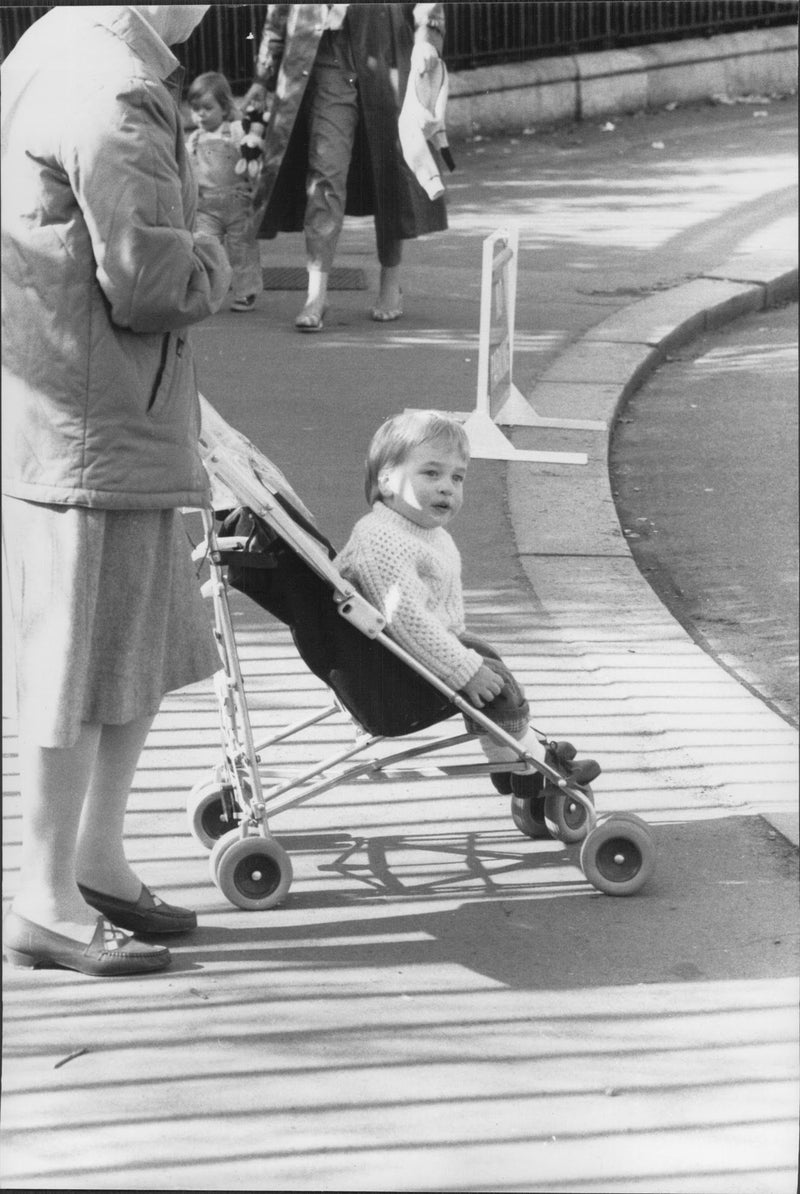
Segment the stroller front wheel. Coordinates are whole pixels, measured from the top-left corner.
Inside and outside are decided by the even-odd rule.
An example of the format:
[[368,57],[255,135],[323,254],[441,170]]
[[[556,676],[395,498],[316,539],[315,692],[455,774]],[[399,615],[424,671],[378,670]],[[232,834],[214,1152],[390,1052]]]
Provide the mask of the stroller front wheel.
[[242,837],[237,829],[217,841],[210,859],[212,875],[218,888],[231,903],[245,910],[256,911],[267,910],[283,902],[291,885],[293,874],[291,860],[285,849],[274,838],[257,835]]
[[655,852],[651,834],[644,823],[637,823],[638,818],[614,815],[593,829],[586,837],[581,847],[580,864],[585,876],[594,887],[605,894],[620,896],[631,895],[640,889],[653,872],[655,864]]

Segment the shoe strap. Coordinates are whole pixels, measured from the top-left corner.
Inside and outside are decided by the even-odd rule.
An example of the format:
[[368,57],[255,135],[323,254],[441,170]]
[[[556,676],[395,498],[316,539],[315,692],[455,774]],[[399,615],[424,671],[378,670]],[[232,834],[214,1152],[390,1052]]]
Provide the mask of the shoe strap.
[[133,934],[127,932],[119,928],[103,917],[102,922],[103,944],[104,950],[117,950],[123,948],[132,938]]

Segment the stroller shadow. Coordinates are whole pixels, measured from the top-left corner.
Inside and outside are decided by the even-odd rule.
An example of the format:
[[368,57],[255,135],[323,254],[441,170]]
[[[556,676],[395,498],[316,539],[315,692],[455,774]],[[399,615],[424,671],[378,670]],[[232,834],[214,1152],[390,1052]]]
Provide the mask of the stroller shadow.
[[[203,927],[194,935],[195,961],[211,961],[220,945],[227,960],[248,963],[255,970],[278,965],[331,968],[386,967],[392,974],[416,967],[459,965],[510,988],[534,990],[616,986],[627,982],[646,983],[792,976],[796,967],[797,934],[789,929],[778,938],[764,923],[765,913],[755,875],[748,881],[742,875],[742,852],[755,841],[765,856],[783,848],[769,839],[760,818],[733,817],[705,822],[670,822],[653,828],[661,869],[650,883],[632,898],[613,898],[593,890],[577,868],[578,847],[516,838],[504,831],[421,835],[390,834],[358,839],[342,833],[288,835],[279,839],[295,853],[339,852],[319,862],[316,870],[349,880],[347,889],[290,894],[285,909],[293,923],[281,923],[283,908],[260,914],[230,910],[232,927]],[[787,848],[786,883],[770,890],[770,924],[796,925],[796,892]],[[336,909],[348,909],[350,916],[298,926],[292,914]],[[436,863],[415,876],[403,862],[404,854],[423,866],[425,853]],[[718,885],[725,896],[716,903],[702,902],[709,883]],[[690,937],[678,930],[689,917],[696,928]],[[431,910],[432,900],[449,906]],[[410,908],[398,913],[398,901]]]

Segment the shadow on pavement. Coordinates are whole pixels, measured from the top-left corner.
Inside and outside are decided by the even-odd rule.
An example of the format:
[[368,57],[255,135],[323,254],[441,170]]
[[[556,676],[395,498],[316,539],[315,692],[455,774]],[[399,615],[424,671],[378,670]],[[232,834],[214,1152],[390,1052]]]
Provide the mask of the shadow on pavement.
[[[663,982],[788,977],[797,972],[796,868],[792,849],[780,839],[771,838],[759,818],[733,818],[652,826],[660,865],[648,885],[633,897],[615,898],[595,891],[577,869],[578,848],[536,843],[502,832],[385,835],[350,839],[344,834],[276,835],[293,856],[305,850],[339,856],[317,864],[320,871],[339,873],[343,883],[319,892],[289,893],[288,912],[349,908],[349,919],[282,928],[280,909],[259,916],[251,930],[236,913],[236,928],[200,928],[188,953],[195,963],[214,959],[214,946],[224,945],[226,962],[298,964],[338,968],[456,964],[514,988],[538,990]],[[724,889],[725,900],[695,917],[710,883]],[[450,901],[467,897],[456,909],[429,911],[430,900]],[[694,925],[692,934],[675,935],[675,922]],[[391,900],[391,914],[376,914],[375,905]],[[353,919],[361,905],[371,910],[366,919]],[[423,875],[406,876],[411,864]],[[426,904],[425,911],[414,911],[414,902]],[[436,874],[437,863],[446,866],[446,874]],[[410,933],[423,935],[413,941],[403,940]],[[398,902],[410,908],[398,915]]]

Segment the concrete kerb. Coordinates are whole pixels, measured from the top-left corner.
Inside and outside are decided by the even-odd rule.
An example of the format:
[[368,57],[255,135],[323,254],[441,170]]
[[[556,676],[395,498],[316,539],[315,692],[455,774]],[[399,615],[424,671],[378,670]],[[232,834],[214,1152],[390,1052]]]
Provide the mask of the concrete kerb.
[[[520,560],[541,603],[567,625],[580,603],[591,605],[594,591],[601,604],[594,616],[600,620],[617,616],[631,623],[639,612],[642,625],[654,626],[654,610],[660,604],[636,566],[618,519],[610,481],[608,459],[614,424],[631,396],[671,351],[738,317],[798,297],[798,267],[776,269],[774,261],[738,253],[708,274],[629,306],[594,327],[556,361],[538,381],[529,397],[536,413],[565,418],[588,417],[606,421],[606,432],[576,433],[517,428],[512,437],[517,447],[586,451],[590,459],[586,468],[560,469],[551,465],[510,465],[508,473],[509,508]],[[766,741],[780,745],[788,760],[773,793],[750,805],[754,774],[732,779],[729,769],[707,761],[708,788],[717,792],[721,801],[757,813],[797,847],[799,838],[796,798],[797,733],[748,691],[741,695],[755,710]],[[685,634],[663,606],[656,616],[662,627],[653,634]],[[707,658],[707,666],[737,685],[724,661]],[[744,259],[752,268],[743,272]]]
[[651,44],[636,48],[542,59],[515,65],[485,67],[451,74],[447,118],[448,133],[452,142],[483,133],[520,131],[540,125],[622,114],[661,107],[743,95],[791,94],[796,90],[798,30],[792,25],[682,41]]

